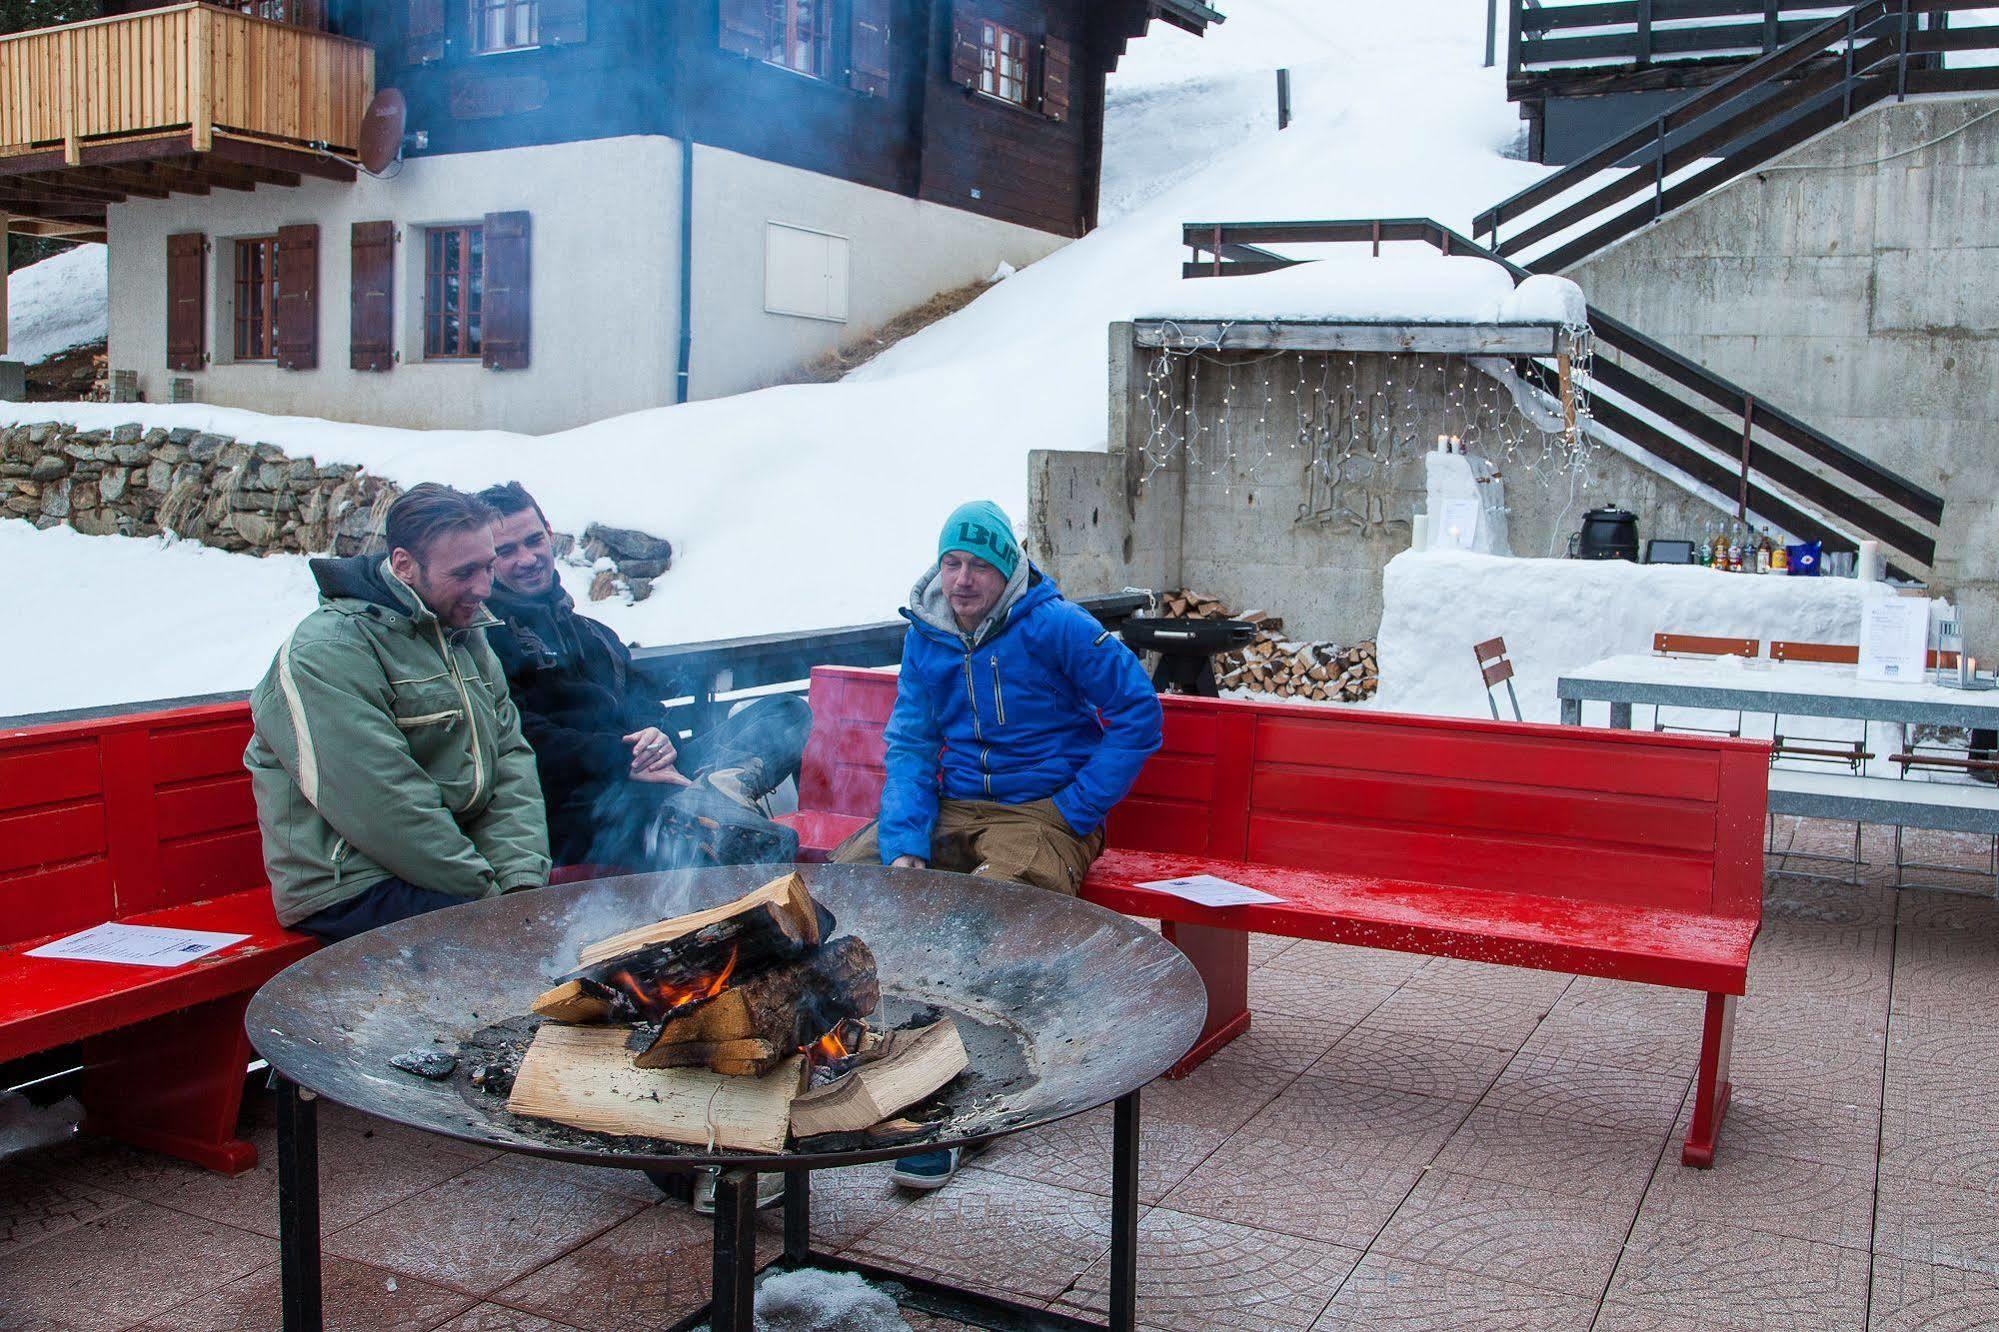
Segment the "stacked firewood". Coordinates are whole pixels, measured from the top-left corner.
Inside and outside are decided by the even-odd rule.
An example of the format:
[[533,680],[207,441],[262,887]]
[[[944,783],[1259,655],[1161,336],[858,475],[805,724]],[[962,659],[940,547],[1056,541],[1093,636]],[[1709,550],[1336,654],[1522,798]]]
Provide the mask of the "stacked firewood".
[[1219,687],[1321,702],[1358,702],[1375,696],[1380,680],[1375,645],[1371,640],[1347,648],[1327,641],[1302,641],[1285,638],[1283,618],[1259,609],[1235,615],[1218,599],[1185,589],[1167,593],[1158,599],[1158,615],[1202,619],[1233,619],[1254,625],[1257,638],[1240,651],[1217,656],[1215,666]]

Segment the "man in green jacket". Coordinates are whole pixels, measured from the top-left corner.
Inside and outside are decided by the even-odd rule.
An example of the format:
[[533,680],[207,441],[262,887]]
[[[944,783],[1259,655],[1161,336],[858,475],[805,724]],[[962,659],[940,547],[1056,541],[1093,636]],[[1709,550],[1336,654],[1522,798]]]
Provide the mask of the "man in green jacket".
[[294,630],[251,697],[255,733],[246,751],[278,920],[330,942],[433,909],[545,883],[550,867],[544,809],[532,751],[524,740],[504,676],[486,638],[494,556],[493,512],[474,497],[443,486],[423,483],[396,500],[385,518],[388,555],[314,560],[322,604]]

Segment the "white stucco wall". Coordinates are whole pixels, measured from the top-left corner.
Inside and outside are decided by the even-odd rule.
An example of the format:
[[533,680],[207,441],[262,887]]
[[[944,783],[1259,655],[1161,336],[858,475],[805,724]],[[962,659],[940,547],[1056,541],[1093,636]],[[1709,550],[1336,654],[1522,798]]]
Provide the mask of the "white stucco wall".
[[[633,137],[409,160],[392,181],[360,177],[353,185],[311,179],[299,187],[132,201],[109,210],[110,365],[139,372],[143,393],[154,402],[167,397],[165,286],[166,236],[199,230],[209,235],[207,321],[211,366],[193,377],[200,400],[273,412],[413,427],[498,428],[539,434],[670,401],[676,353],[678,146],[670,139]],[[519,208],[533,214],[531,367],[522,371],[492,372],[474,362],[421,360],[422,228]],[[311,221],[320,225],[320,366],[310,371],[283,371],[268,363],[231,364],[228,283],[234,260],[226,241]],[[350,223],[393,219],[400,233],[395,301],[400,364],[382,374],[350,370]]]
[[[298,187],[132,201],[110,209],[110,365],[137,371],[148,400],[166,399],[165,238],[179,231],[208,234],[207,368],[193,375],[199,400],[272,412],[421,428],[496,428],[540,434],[673,401],[677,354],[681,144],[670,138],[647,136],[413,159],[391,180],[309,181]],[[766,385],[801,363],[859,337],[938,292],[989,276],[1003,260],[1022,267],[1062,246],[1065,238],[734,153],[699,146],[695,154],[693,398],[717,397]],[[522,209],[533,217],[531,365],[527,370],[494,372],[468,361],[422,361],[422,229]],[[320,344],[318,369],[286,372],[268,363],[231,363],[233,240],[311,221],[320,225]],[[836,235],[848,242],[848,315],[843,323],[766,311],[765,230],[772,221]],[[350,224],[394,220],[400,233],[395,301],[399,365],[382,374],[350,370]]]

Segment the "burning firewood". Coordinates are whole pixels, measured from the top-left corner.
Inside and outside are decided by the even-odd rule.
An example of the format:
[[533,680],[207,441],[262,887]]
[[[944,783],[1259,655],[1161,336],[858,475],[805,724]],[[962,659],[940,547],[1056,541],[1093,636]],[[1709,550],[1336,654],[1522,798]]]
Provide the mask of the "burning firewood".
[[536,1014],[566,1022],[667,1019],[717,995],[733,980],[739,982],[811,953],[834,928],[833,916],[814,901],[796,873],[782,877],[731,903],[628,931],[582,949],[579,968],[534,1001]]
[[797,1097],[791,1105],[791,1131],[800,1138],[829,1133],[856,1132],[868,1129],[940,1090],[968,1066],[968,1055],[954,1023],[948,1017],[919,1029],[893,1032],[853,1070],[829,1084]]
[[820,948],[800,964],[777,968],[725,989],[713,999],[663,1023],[653,1044],[634,1061],[641,1067],[683,1066],[690,1061],[673,1052],[689,1044],[729,1045],[758,1040],[771,1049],[756,1072],[766,1071],[778,1060],[810,1044],[845,1021],[865,1017],[880,1004],[880,991],[874,956],[861,940],[847,935]]
[[790,1121],[790,1107],[799,1087],[803,1060],[796,1055],[762,1077],[725,1076],[698,1069],[639,1069],[632,1064],[628,1045],[633,1030],[622,1026],[572,1026],[547,1022],[538,1030],[518,1072],[507,1105],[512,1113],[612,1135],[646,1137],[723,1150],[774,1153],[784,1150]]

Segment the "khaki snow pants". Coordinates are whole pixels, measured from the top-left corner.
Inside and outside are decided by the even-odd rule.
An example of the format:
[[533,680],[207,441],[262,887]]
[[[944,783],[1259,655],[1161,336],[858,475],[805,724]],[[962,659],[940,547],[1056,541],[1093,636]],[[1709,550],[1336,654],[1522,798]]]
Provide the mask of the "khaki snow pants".
[[[1051,799],[1015,805],[987,801],[942,799],[933,833],[929,867],[1026,884],[1074,897],[1091,864],[1104,849],[1104,831],[1100,828],[1085,839],[1076,837]],[[843,842],[831,856],[835,863],[880,863],[876,822],[871,822]]]

